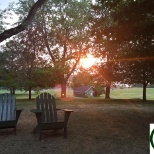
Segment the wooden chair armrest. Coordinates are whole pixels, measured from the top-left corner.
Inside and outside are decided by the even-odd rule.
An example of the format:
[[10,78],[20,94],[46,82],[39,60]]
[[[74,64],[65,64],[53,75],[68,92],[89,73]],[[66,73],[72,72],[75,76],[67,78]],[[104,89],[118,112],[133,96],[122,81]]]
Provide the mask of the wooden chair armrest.
[[69,119],[71,112],[73,112],[73,110],[65,109],[62,110],[65,112],[64,118],[64,122],[66,122],[67,123]]
[[68,112],[73,112],[73,110],[67,109],[63,109],[63,111]]
[[57,109],[55,110],[60,110],[66,112],[73,112],[73,110],[67,109]]
[[34,113],[36,117],[38,125],[41,126],[42,116],[42,111],[40,110],[34,109],[29,110]]
[[23,109],[18,109],[14,110],[16,111],[16,122],[18,122],[18,120]]
[[23,109],[14,109],[18,112],[19,112],[23,111]]

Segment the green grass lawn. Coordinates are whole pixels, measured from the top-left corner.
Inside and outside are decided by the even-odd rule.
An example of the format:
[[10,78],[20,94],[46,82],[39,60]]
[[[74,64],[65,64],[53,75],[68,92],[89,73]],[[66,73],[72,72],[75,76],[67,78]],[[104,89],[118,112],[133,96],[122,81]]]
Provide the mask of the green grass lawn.
[[[142,99],[143,88],[142,90],[142,88],[127,88],[123,89],[117,89],[111,90],[111,91],[110,95],[111,99]],[[147,100],[154,100],[154,88],[147,88],[146,97],[147,95]]]
[[[141,88],[126,88],[122,89],[111,89],[110,96],[111,99],[142,99],[142,97],[143,89]],[[16,90],[16,96],[17,100],[23,100],[27,101],[28,99],[28,92]],[[146,91],[147,99],[148,100],[154,100],[154,88],[147,88],[147,93]],[[56,98],[60,98],[60,89],[53,89],[49,90],[45,90],[55,96]],[[67,97],[71,98],[69,99],[74,99],[73,92],[72,90],[67,90]],[[103,95],[99,96],[101,97],[96,97],[92,98],[92,97],[89,99],[104,99],[105,97],[104,93]],[[38,94],[37,94],[34,92],[32,92],[32,99],[35,99]],[[0,93],[5,93],[10,91],[4,91],[4,90],[2,91],[1,89]]]

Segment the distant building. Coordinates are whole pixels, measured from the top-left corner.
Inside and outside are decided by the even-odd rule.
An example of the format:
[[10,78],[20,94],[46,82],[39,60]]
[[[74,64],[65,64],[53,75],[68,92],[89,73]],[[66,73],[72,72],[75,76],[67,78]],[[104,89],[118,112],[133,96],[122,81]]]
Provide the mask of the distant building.
[[86,97],[93,96],[94,91],[92,86],[80,86],[82,87],[78,87],[74,89],[74,95],[77,97]]

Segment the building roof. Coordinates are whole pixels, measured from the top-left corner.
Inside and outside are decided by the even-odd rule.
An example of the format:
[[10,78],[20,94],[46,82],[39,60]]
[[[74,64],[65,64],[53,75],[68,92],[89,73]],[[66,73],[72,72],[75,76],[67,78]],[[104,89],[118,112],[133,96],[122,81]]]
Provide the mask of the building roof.
[[81,86],[76,88],[75,87],[74,92],[76,92],[84,93],[93,87],[91,86]]

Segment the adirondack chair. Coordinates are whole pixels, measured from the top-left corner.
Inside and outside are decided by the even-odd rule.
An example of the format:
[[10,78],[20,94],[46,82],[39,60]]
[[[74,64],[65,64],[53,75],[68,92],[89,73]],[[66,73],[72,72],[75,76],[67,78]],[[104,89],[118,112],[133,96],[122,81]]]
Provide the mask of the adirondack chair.
[[35,113],[37,120],[37,125],[35,129],[34,128],[34,132],[38,132],[39,134],[39,138],[41,141],[41,132],[45,130],[55,130],[64,129],[64,138],[67,138],[67,126],[68,120],[70,116],[71,112],[73,112],[72,110],[64,109],[64,120],[62,121],[58,121],[57,112],[57,111],[61,109],[56,109],[56,105],[55,98],[51,95],[48,93],[43,93],[39,95],[38,95],[36,99],[36,109],[31,110],[31,112]]
[[14,128],[15,133],[16,135],[16,126],[20,115],[22,110],[16,109],[16,100],[15,96],[14,96],[10,94],[6,93],[4,94],[0,94],[0,129],[13,128]]

